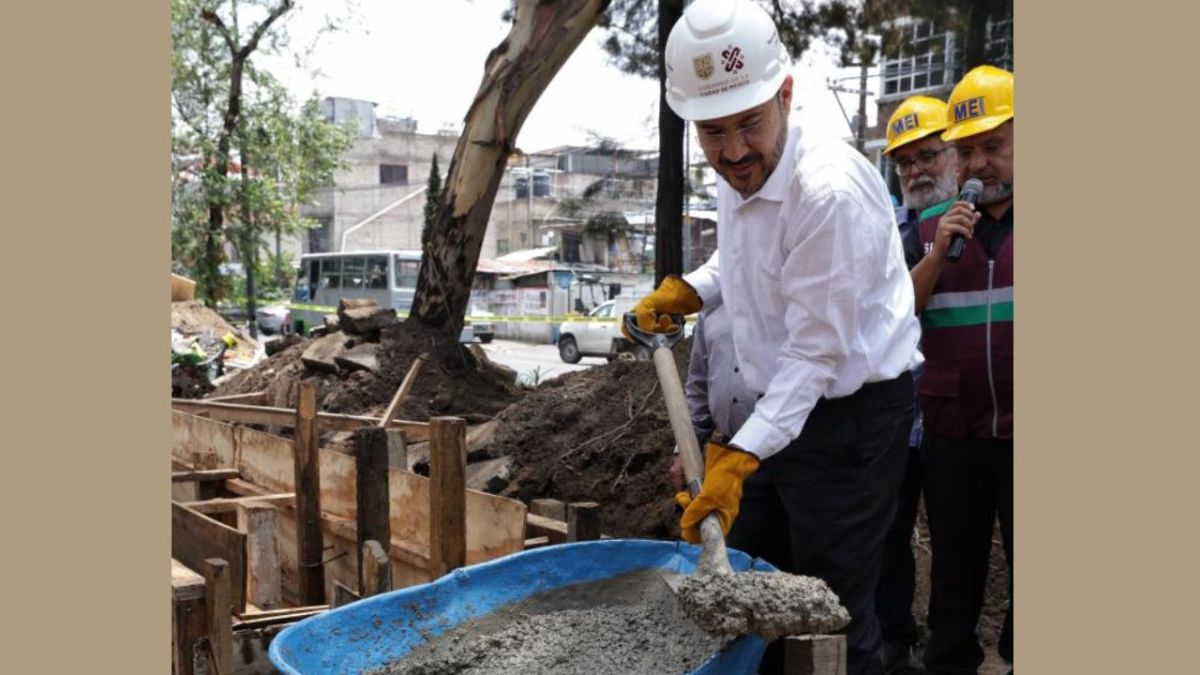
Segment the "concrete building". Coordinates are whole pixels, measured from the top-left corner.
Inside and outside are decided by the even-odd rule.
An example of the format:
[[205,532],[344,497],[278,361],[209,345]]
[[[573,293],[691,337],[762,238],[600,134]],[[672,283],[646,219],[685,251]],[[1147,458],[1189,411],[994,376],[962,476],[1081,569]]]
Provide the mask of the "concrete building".
[[300,243],[302,253],[336,251],[347,250],[419,249],[424,219],[425,189],[433,156],[437,156],[440,171],[444,177],[458,141],[457,131],[443,130],[433,134],[418,133],[416,120],[375,117],[375,103],[345,98],[325,98],[321,106],[329,120],[339,123],[353,122],[357,124],[358,136],[343,158],[347,166],[336,174],[334,185],[321,191],[316,206],[305,207],[301,214],[320,223],[318,228],[309,231]]

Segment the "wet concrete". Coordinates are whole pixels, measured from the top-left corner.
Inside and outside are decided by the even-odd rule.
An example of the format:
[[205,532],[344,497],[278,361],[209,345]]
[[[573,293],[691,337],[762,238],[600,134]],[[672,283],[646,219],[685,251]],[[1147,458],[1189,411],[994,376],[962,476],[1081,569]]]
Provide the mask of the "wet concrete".
[[569,586],[532,597],[455,627],[414,650],[405,658],[364,675],[469,675],[496,674],[613,675],[686,673],[698,667],[730,639],[711,635],[688,617],[680,601],[663,580],[658,570],[647,569],[603,580]]
[[728,636],[755,634],[769,640],[789,635],[831,633],[845,626],[850,620],[849,614],[825,582],[817,578],[778,572],[749,571],[733,574],[706,574],[684,577],[679,585],[678,598],[688,615],[710,633]]

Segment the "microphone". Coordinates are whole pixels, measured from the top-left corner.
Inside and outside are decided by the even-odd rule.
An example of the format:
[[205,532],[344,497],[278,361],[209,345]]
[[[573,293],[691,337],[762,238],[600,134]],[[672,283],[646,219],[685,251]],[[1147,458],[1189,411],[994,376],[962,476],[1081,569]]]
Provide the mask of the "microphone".
[[[959,197],[959,201],[966,201],[974,205],[978,199],[983,189],[983,185],[981,181],[975,177],[966,181]],[[965,238],[960,234],[954,234],[952,238],[946,254],[946,260],[950,262],[956,262],[961,258],[965,244]]]

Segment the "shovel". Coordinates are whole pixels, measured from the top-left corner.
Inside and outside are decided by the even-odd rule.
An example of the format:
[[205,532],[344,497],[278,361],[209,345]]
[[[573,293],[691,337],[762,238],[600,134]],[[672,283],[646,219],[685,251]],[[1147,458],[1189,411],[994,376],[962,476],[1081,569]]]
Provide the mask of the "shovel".
[[[634,313],[630,312],[623,316],[625,328],[635,341],[650,348],[653,353],[653,358],[676,442],[682,459],[688,492],[695,499],[700,489],[704,471],[704,465],[692,425],[690,414],[676,364],[670,347],[684,337],[684,318],[678,314],[670,317],[676,329],[668,333],[645,332],[638,328]],[[701,521],[700,528],[702,550],[696,568],[696,574],[734,574],[728,559],[722,528],[715,513],[710,513]],[[675,573],[663,573],[663,579],[677,593],[683,576]]]

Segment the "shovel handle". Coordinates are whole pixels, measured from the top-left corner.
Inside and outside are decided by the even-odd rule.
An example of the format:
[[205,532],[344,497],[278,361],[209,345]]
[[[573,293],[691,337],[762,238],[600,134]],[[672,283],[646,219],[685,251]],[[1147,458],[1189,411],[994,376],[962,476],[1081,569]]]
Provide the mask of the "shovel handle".
[[[695,497],[699,491],[704,473],[704,466],[678,371],[671,350],[665,347],[654,349],[653,357],[674,435],[683,463],[684,472],[690,494]],[[697,567],[699,571],[722,573],[732,573],[724,541],[724,533],[715,513],[710,513],[701,522],[702,551]]]

